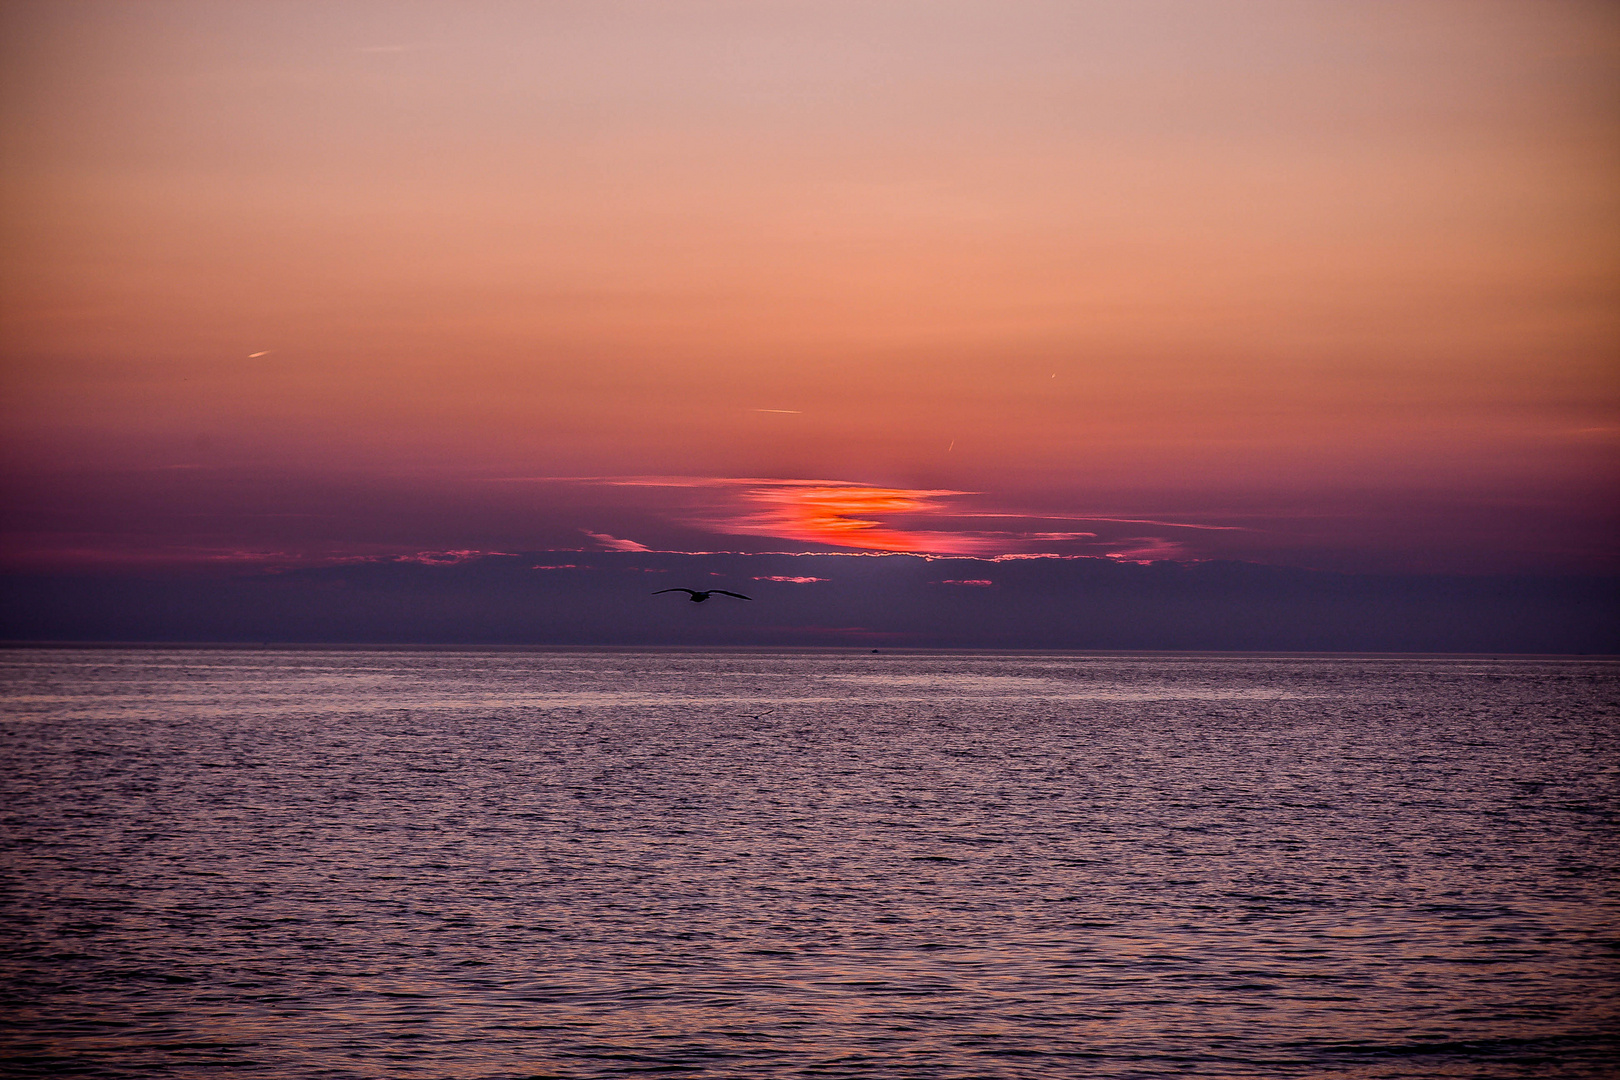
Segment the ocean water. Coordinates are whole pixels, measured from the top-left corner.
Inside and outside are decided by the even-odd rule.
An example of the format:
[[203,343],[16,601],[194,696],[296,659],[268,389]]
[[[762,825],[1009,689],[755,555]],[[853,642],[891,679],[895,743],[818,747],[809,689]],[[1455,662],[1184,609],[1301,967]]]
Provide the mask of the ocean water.
[[1,652],[0,923],[5,1071],[14,1076],[492,1077],[1606,1077],[1620,1070],[1620,664],[1591,660],[615,651],[9,650]]

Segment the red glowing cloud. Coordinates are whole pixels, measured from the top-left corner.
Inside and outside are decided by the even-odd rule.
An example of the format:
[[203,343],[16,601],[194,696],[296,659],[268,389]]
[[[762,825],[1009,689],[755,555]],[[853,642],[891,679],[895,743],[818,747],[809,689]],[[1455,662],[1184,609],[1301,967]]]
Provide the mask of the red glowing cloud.
[[[974,493],[947,489],[914,489],[882,487],[846,481],[806,479],[642,476],[638,477],[554,478],[553,482],[601,484],[618,487],[651,487],[714,492],[686,514],[688,523],[721,534],[762,536],[867,551],[933,554],[977,555],[1005,550],[1007,534],[972,531],[926,531],[902,527],[906,518],[938,519],[960,515],[943,500]],[[630,543],[585,530],[594,540],[611,545]],[[1044,533],[1041,538],[1092,536],[1088,533]],[[508,480],[542,480],[551,479],[514,477]]]
[[970,554],[978,548],[969,538],[944,534],[904,531],[887,525],[883,519],[898,516],[938,514],[943,509],[938,500],[964,492],[870,487],[843,483],[798,483],[756,487],[743,493],[747,501],[765,509],[725,522],[726,532],[760,535],[866,550]]
[[[1138,559],[1144,541],[1134,537],[1124,542],[1130,550],[1115,553],[1122,540],[1101,538],[1097,532],[1030,527],[1057,521],[1151,524],[1177,529],[1239,531],[1236,527],[1086,516],[995,512],[970,508],[961,502],[980,493],[950,489],[918,489],[880,486],[848,481],[791,478],[636,476],[628,477],[509,477],[501,482],[538,482],[670,489],[687,493],[668,512],[683,524],[718,534],[767,537],[859,551],[991,558],[1056,555]],[[586,530],[596,541],[616,550],[644,550],[639,544]],[[1150,537],[1148,543],[1164,543],[1164,556],[1196,557],[1192,550]],[[981,529],[968,524],[985,519],[1001,519],[1026,528]]]
[[1053,545],[1094,540],[1096,533],[1085,531],[1031,531],[942,528],[957,519],[990,515],[965,513],[948,502],[976,493],[946,489],[913,489],[882,487],[839,481],[783,480],[719,481],[739,486],[741,500],[751,509],[731,507],[699,523],[724,533],[767,536],[869,551],[962,556],[995,556],[1035,546],[1046,552]]

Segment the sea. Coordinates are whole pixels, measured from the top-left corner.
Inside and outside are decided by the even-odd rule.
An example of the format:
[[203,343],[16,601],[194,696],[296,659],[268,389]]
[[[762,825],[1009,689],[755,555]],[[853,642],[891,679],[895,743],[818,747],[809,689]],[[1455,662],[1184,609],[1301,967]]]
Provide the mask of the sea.
[[896,1078],[1245,1077],[1616,1077],[1620,1062],[1620,661],[1586,658],[814,651],[11,648],[0,651],[0,1069],[9,1076],[363,1078],[871,1077]]

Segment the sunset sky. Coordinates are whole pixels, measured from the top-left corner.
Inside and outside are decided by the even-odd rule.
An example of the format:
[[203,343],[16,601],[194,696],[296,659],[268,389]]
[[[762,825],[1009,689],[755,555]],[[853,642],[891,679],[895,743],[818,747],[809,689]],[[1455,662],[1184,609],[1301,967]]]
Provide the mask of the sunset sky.
[[302,564],[429,551],[897,551],[945,555],[1086,554],[1123,561],[1233,559],[1301,568],[1475,573],[1615,571],[1620,387],[1620,6],[1564,0],[973,0],[578,0],[574,2],[49,2],[6,4],[3,19],[5,566],[16,569],[221,562]]

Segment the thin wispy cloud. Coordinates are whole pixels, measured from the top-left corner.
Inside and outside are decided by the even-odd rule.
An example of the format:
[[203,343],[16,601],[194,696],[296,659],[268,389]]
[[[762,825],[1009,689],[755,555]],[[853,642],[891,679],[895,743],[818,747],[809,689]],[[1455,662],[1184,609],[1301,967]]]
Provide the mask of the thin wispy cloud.
[[581,528],[581,532],[608,550],[628,552],[647,552],[652,550],[647,546],[632,540],[617,538],[605,533],[599,533]]
[[1111,550],[1104,553],[1106,557],[1117,561],[1143,563],[1188,559],[1192,554],[1185,545],[1164,538],[1154,537],[1135,537],[1122,541],[1115,541]]
[[327,556],[311,560],[315,562],[334,565],[355,564],[404,564],[409,563],[430,566],[451,566],[492,557],[517,557],[519,553],[502,551],[467,549],[449,550],[427,550],[408,553],[399,553]]
[[1144,524],[1172,528],[1212,531],[1253,531],[1249,527],[1122,517],[1080,514],[1024,514],[971,511],[957,515],[963,517],[1016,519],[1025,520],[1091,522],[1125,524]]

